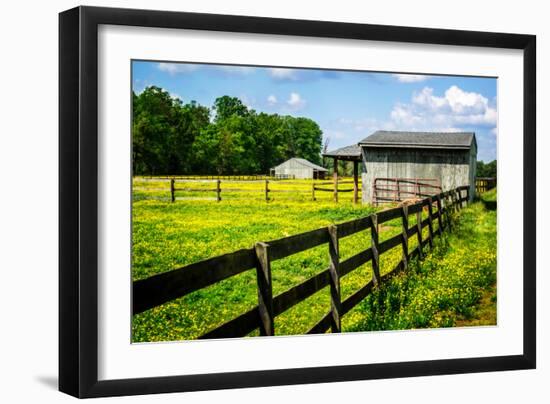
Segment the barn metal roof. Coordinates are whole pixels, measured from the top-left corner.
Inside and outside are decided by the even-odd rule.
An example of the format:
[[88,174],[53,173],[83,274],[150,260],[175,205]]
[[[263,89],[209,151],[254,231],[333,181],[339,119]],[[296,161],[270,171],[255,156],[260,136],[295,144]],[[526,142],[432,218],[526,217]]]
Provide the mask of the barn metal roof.
[[294,161],[300,164],[308,167],[318,171],[329,171],[325,168],[317,165],[305,159],[301,158],[292,158],[273,168],[277,168],[290,161]]
[[421,132],[399,131],[376,131],[376,132],[359,142],[359,146],[378,147],[391,147],[414,148],[460,149],[470,149],[475,142],[475,136],[474,132]]
[[336,149],[323,154],[323,156],[328,157],[336,157],[340,159],[347,160],[361,160],[361,149],[358,144],[355,144]]

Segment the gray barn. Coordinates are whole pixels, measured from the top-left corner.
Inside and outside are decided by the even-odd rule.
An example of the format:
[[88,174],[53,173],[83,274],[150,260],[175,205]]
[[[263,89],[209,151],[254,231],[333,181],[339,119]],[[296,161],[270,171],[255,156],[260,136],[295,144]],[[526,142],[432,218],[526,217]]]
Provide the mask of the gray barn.
[[307,160],[300,158],[292,158],[271,169],[271,173],[276,176],[300,179],[323,179],[327,171],[324,167],[319,166]]
[[474,196],[477,154],[477,146],[474,132],[459,132],[455,133],[439,132],[412,132],[378,131],[358,143],[361,148],[363,165],[362,184],[362,203],[378,203],[406,199],[438,193],[440,189],[444,191],[460,186],[470,185],[470,198]]

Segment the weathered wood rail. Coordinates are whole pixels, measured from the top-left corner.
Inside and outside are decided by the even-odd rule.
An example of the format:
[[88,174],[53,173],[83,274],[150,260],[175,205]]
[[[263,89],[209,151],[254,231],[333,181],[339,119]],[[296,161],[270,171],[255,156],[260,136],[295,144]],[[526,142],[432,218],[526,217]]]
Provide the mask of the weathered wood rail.
[[497,183],[497,179],[494,177],[477,177],[475,181],[475,185],[476,193],[479,194],[483,193],[492,189],[496,187]]
[[[221,201],[223,193],[232,193],[253,194],[260,195],[266,201],[270,201],[272,193],[291,193],[304,195],[311,192],[311,200],[316,201],[316,191],[324,191],[333,193],[335,195],[334,200],[338,201],[337,194],[343,192],[355,192],[354,202],[357,202],[357,187],[347,189],[339,188],[339,185],[354,184],[354,181],[322,182],[318,182],[312,181],[311,190],[274,188],[270,186],[271,182],[269,179],[244,179],[242,180],[234,179],[223,181],[223,187],[221,179],[188,179],[170,178],[169,183],[170,201],[197,199]],[[216,194],[215,196],[207,197],[176,197],[177,192]],[[257,184],[258,188],[236,188],[235,184],[249,184],[251,183]],[[323,185],[335,185],[331,188],[324,188]],[[288,185],[295,185],[295,182],[284,182]],[[199,186],[206,183],[212,187]],[[164,189],[153,188],[157,191]]]
[[[462,186],[450,191],[443,192],[424,199],[412,205],[405,205],[381,211],[366,217],[272,241],[256,243],[254,247],[215,257],[174,270],[133,282],[133,314],[140,313],[249,270],[256,270],[258,301],[256,306],[199,337],[203,338],[220,338],[243,337],[258,329],[261,335],[275,335],[274,318],[326,287],[330,287],[331,308],[307,333],[341,332],[341,318],[366,297],[376,285],[383,283],[400,271],[406,269],[410,260],[416,257],[422,257],[424,248],[433,245],[433,239],[452,227],[451,212],[461,208],[469,201],[469,186]],[[303,282],[273,297],[270,263],[324,244],[328,245],[329,267]],[[340,279],[369,261],[372,261],[372,279],[345,300],[341,300]],[[362,231],[370,230],[372,246],[342,261],[339,252],[339,240]],[[402,247],[402,258],[398,265],[386,274],[380,276],[380,255],[398,246]],[[379,225],[401,217],[402,232],[383,241],[379,242]],[[418,244],[413,251],[409,251],[408,238],[417,236]],[[409,228],[409,218],[412,214],[416,216],[416,222]],[[422,210],[427,210],[427,217],[422,219]],[[423,238],[423,230],[428,227],[427,237]]]

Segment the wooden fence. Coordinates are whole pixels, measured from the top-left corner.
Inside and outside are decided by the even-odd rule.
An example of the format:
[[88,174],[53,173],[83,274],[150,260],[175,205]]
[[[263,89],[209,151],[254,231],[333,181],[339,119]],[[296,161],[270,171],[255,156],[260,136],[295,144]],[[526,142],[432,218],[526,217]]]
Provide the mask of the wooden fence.
[[[296,189],[273,189],[270,185],[270,180],[233,180],[223,181],[226,184],[233,185],[241,183],[256,183],[260,185],[257,189],[245,188],[236,188],[232,186],[226,188],[222,187],[222,179],[215,180],[203,179],[198,180],[184,179],[178,179],[170,178],[170,201],[174,202],[179,199],[209,199],[221,202],[223,192],[235,193],[260,194],[262,198],[268,201],[272,199],[271,195],[274,193],[291,193],[302,194],[311,192],[311,198],[313,201],[317,200],[316,195],[316,191],[324,191],[333,193],[335,201],[338,201],[337,193],[346,192],[354,192],[356,188],[345,189],[339,188],[339,185],[353,184],[353,181],[340,181],[336,183],[331,181],[325,182],[312,182],[311,191]],[[176,192],[194,192],[215,194],[215,197],[205,197],[201,198],[191,197],[176,197]],[[193,187],[189,185],[194,183],[207,183],[212,184],[211,187]],[[332,188],[326,188],[322,185],[332,185]],[[287,183],[284,184],[293,185],[297,183]],[[353,202],[357,202],[356,196]]]
[[496,187],[497,181],[496,177],[477,177],[475,181],[475,185],[476,193],[479,194],[483,193],[492,189]]
[[[244,337],[259,328],[260,335],[275,335],[274,318],[324,288],[330,287],[331,304],[329,310],[307,333],[341,332],[341,318],[366,297],[376,285],[383,283],[400,271],[407,269],[408,263],[413,257],[423,257],[423,247],[433,246],[433,239],[452,227],[451,212],[464,206],[469,200],[469,186],[463,186],[424,199],[416,204],[403,206],[381,211],[366,217],[272,241],[256,243],[254,247],[215,257],[174,270],[133,282],[133,314],[140,313],[249,270],[256,270],[258,302],[256,306],[198,338],[219,338]],[[316,275],[276,296],[272,293],[271,262],[278,260],[324,244],[328,245],[329,267]],[[372,261],[373,277],[364,286],[342,302],[340,291],[340,279],[369,261]],[[371,247],[345,260],[340,261],[339,240],[343,238],[370,229]],[[402,246],[402,259],[394,269],[384,275],[380,276],[380,255],[397,246]],[[379,225],[396,218],[402,219],[402,233],[379,243]],[[410,252],[408,238],[417,236],[418,246]],[[409,227],[409,215],[416,215],[416,223]],[[428,226],[428,237],[423,239],[422,230]],[[422,212],[427,207],[428,217],[422,220]]]
[[[327,181],[319,183],[312,183],[312,199],[313,201],[317,200],[316,195],[316,191],[325,192],[331,192],[333,195],[333,200],[338,203],[338,194],[343,192],[345,193],[349,192],[353,192],[353,202],[356,203],[358,202],[358,195],[361,191],[357,181],[355,179],[349,180],[342,180],[337,179],[334,181]],[[349,184],[353,185],[353,188],[339,188],[340,185],[347,185]],[[330,185],[330,188],[326,187]]]
[[193,180],[259,180],[284,180],[295,179],[295,175],[285,174],[264,175],[258,174],[252,174],[248,175],[182,175],[170,176],[166,175],[154,176],[141,176],[140,178],[147,181],[168,180],[172,179]]

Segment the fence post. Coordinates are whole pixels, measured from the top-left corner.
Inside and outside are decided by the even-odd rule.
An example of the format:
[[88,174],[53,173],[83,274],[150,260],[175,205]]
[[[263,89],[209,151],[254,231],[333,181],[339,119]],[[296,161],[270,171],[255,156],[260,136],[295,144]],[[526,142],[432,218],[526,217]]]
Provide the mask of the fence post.
[[356,204],[358,203],[358,161],[354,161],[353,164],[353,173],[354,177],[353,182],[353,203]]
[[217,179],[216,184],[216,191],[217,197],[216,195],[217,202],[220,202],[221,200],[221,180],[219,179]]
[[377,214],[373,214],[371,217],[371,241],[372,259],[373,281],[374,285],[380,285],[380,276],[379,265],[380,267],[379,258],[379,249],[378,225]]
[[333,198],[334,196],[334,202],[338,203],[338,160],[336,157],[334,160],[334,171],[333,175],[334,189],[334,193]]
[[438,231],[440,236],[442,236],[443,227],[442,218],[442,209],[441,198],[441,194],[439,194],[436,196],[436,200],[438,212]]
[[269,201],[269,180],[266,179],[265,182],[265,198],[266,202]]
[[446,226],[450,232],[451,230],[452,232],[451,213],[452,205],[449,203],[450,195],[448,191],[447,192],[444,197],[445,207],[444,206],[445,211],[446,221]]
[[402,259],[403,263],[403,269],[407,271],[408,265],[408,260],[409,256],[408,247],[408,206],[403,204],[402,209],[402,245],[403,255]]
[[433,212],[433,204],[432,197],[427,198],[429,202],[428,209],[428,219],[429,239],[429,244],[431,249],[433,249],[433,216],[432,218]]
[[341,313],[342,309],[340,288],[339,265],[339,247],[337,230],[336,226],[333,225],[328,227],[329,237],[329,247],[330,265],[329,269],[330,279],[331,309],[332,317],[331,326],[331,330],[333,333],[337,333],[341,332]]
[[269,252],[269,245],[262,242],[255,243],[255,249],[258,262],[256,274],[257,274],[258,300],[258,307],[260,319],[260,335],[265,336],[274,336],[273,303],[271,270]]
[[315,182],[312,182],[312,201],[316,201],[315,192]]
[[171,202],[174,203],[175,201],[175,182],[174,178],[171,178],[170,180],[170,184]]
[[423,256],[422,243],[422,204],[421,202],[417,203],[420,205],[420,209],[416,214],[416,218],[417,224],[416,222],[417,231],[418,247],[419,253],[419,257],[421,260]]

